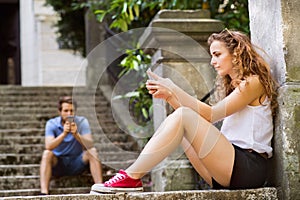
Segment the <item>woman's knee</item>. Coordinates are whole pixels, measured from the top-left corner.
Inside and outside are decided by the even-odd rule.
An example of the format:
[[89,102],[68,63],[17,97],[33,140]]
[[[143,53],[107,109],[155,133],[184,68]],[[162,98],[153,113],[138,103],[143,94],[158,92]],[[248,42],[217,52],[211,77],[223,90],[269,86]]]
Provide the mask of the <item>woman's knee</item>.
[[188,123],[192,122],[196,120],[198,121],[201,120],[205,120],[201,115],[192,109],[188,107],[181,107],[177,109],[171,114],[174,114],[178,119],[182,120],[183,123]]
[[180,107],[176,109],[172,114],[173,115],[181,117],[185,117],[186,116],[190,113],[196,112],[191,109],[192,108],[186,107]]

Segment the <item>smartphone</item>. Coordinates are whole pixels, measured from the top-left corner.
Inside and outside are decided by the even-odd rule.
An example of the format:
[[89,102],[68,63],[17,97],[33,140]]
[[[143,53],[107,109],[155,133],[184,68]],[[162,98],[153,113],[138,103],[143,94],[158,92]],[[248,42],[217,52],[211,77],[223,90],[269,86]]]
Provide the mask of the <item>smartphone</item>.
[[74,116],[67,116],[67,121],[71,123],[74,122]]
[[[147,75],[149,79],[149,80],[153,80],[153,76],[152,78],[148,73]],[[147,72],[150,71],[148,72],[152,72],[151,68],[148,68]]]

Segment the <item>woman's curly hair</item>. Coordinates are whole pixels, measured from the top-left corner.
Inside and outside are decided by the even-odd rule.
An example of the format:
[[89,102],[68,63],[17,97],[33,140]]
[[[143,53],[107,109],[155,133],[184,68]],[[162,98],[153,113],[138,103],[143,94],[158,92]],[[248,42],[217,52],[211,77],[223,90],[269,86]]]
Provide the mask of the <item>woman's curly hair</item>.
[[265,90],[267,95],[271,102],[273,114],[275,113],[274,111],[277,106],[277,89],[278,85],[271,75],[270,68],[268,64],[257,52],[255,48],[259,48],[252,44],[249,37],[245,34],[241,32],[225,29],[219,33],[215,33],[211,35],[208,39],[208,45],[210,46],[212,42],[216,40],[224,43],[226,48],[227,48],[232,56],[233,69],[238,75],[234,80],[228,75],[221,77],[222,76],[217,76],[216,90],[218,94],[218,98],[221,99],[228,95],[239,85],[241,81],[246,80],[247,82],[247,77],[254,75],[258,75],[260,81]]

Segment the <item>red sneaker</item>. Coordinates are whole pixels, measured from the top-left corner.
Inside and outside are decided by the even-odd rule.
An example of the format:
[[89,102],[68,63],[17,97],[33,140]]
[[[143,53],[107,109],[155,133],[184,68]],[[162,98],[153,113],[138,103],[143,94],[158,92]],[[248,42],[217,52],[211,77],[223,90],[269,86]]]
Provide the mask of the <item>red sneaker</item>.
[[128,176],[126,172],[124,170],[120,170],[116,175],[109,180],[107,181],[103,184],[94,184],[91,189],[91,191],[95,192],[106,193],[127,192],[142,192],[143,190],[142,182],[141,179],[134,179]]

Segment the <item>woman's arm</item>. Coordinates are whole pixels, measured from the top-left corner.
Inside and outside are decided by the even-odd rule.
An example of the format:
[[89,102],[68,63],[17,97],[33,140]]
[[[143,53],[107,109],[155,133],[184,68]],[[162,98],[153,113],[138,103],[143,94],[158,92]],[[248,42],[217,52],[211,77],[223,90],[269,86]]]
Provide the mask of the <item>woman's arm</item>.
[[207,104],[200,101],[194,97],[190,95],[180,88],[169,79],[163,78],[159,76],[152,72],[148,72],[149,77],[150,75],[155,80],[147,80],[147,88],[154,98],[160,98],[164,99],[175,109],[182,106],[188,107],[192,109],[198,113],[204,118],[208,121],[213,122],[219,121],[225,117],[230,115],[240,110],[246,106],[250,104],[262,95],[264,91],[263,87],[259,81],[258,77],[254,76],[247,79],[247,84],[244,80],[231,94],[221,101],[215,105],[211,106]]
[[248,105],[256,106],[262,103],[263,99],[259,103],[259,99],[266,96],[264,87],[263,86],[260,82],[258,76],[252,76],[247,78],[247,80],[241,82],[239,86],[235,88],[235,90],[229,95],[222,100],[213,107],[213,118],[215,118],[218,120],[230,115],[241,110]]
[[182,89],[176,85],[175,85],[172,90],[172,95],[167,99],[165,100],[175,109],[176,109],[181,106],[188,107],[192,109],[198,113],[204,118],[208,121],[211,121],[211,118],[212,106],[209,105],[205,103],[190,95]]
[[194,97],[190,95],[183,90],[175,84],[169,79],[167,78],[163,78],[154,73],[150,71],[147,71],[148,75],[154,79],[152,80],[148,80],[146,84],[147,89],[148,89],[150,94],[152,94],[154,98],[159,98],[164,99],[175,109],[176,109],[182,106],[188,107],[199,113],[200,115],[206,119],[206,120],[211,121],[210,117],[211,115],[211,106],[198,100]]

